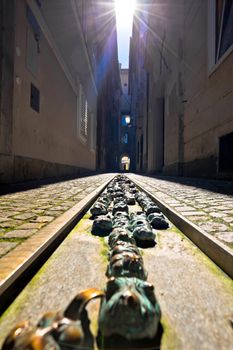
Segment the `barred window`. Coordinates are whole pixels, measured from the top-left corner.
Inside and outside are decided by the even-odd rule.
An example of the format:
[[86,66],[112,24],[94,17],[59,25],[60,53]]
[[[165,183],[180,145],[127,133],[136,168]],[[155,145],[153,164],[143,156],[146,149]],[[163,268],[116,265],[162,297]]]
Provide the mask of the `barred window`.
[[83,92],[82,86],[80,84],[80,135],[86,139],[87,139],[88,131],[88,126],[89,112],[88,103],[86,97]]

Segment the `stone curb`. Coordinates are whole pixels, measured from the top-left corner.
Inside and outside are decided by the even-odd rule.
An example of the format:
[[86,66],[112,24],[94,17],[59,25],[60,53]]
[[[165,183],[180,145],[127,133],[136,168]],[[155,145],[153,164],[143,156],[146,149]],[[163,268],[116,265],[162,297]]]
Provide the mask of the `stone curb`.
[[233,279],[233,255],[231,250],[192,222],[184,217],[164,202],[157,197],[146,190],[141,186],[139,181],[131,179],[139,189],[146,193],[150,197],[158,204],[162,211],[175,226],[179,229],[196,245],[216,264],[226,273]]
[[21,277],[24,272],[32,266],[43,254],[59,237],[64,235],[64,231],[68,233],[75,225],[80,218],[89,208],[108,184],[115,176],[114,174],[110,179],[105,182],[78,203],[43,228],[35,235],[17,247],[5,257],[1,258],[0,281],[0,297],[4,293]]

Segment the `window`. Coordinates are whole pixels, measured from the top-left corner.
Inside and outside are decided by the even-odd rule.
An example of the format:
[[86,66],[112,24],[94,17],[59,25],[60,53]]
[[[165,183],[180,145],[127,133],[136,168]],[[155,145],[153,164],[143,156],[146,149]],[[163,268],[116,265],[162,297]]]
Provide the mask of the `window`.
[[27,15],[28,25],[29,23],[27,30],[27,48],[26,65],[29,71],[35,76],[36,76],[38,67],[38,59],[40,51],[40,43],[41,31],[38,23],[29,7],[27,7]]
[[121,118],[121,125],[124,126],[128,126],[130,123],[131,119],[129,115],[123,115]]
[[220,59],[223,55],[230,47],[233,43],[233,1],[231,0],[217,0],[216,3],[216,61]]
[[128,133],[125,133],[121,138],[121,143],[128,144]]
[[94,113],[91,113],[91,149],[94,153],[96,149],[96,121]]
[[86,141],[87,140],[88,130],[88,129],[89,109],[87,100],[85,95],[83,91],[82,85],[80,83],[80,92],[79,103],[80,107],[79,126],[79,133],[82,138]]
[[221,63],[228,54],[232,51],[233,47],[233,0],[209,0],[209,68],[212,69],[216,64]]
[[219,138],[219,171],[233,171],[233,132],[230,133]]
[[40,93],[38,89],[31,83],[31,87],[30,100],[30,105],[32,109],[39,113],[40,109]]

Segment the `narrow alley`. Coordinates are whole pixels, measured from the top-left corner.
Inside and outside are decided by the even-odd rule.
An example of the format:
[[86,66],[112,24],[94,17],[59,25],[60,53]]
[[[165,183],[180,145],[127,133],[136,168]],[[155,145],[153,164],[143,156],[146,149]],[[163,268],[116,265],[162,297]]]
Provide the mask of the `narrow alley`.
[[233,62],[233,2],[229,0],[165,0],[1,0],[0,5],[0,304],[0,350],[88,349],[93,350],[167,350],[232,349],[233,339]]

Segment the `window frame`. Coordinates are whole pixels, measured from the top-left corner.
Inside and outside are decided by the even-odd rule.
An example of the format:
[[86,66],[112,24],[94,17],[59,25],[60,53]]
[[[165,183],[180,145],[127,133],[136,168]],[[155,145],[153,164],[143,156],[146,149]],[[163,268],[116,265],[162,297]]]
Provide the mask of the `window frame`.
[[[88,103],[85,93],[84,95],[84,90],[82,85],[80,82],[79,87],[78,105],[77,112],[78,110],[77,123],[78,135],[80,140],[85,144],[87,143],[88,139],[89,130],[90,116],[90,112]],[[83,121],[84,123],[84,133],[83,130]],[[84,117],[83,119],[83,115],[84,113]]]
[[40,114],[40,108],[41,110],[40,101],[40,91],[31,81],[30,88],[30,108],[35,112],[39,114]]
[[[216,7],[217,3],[215,2],[218,0],[208,0],[208,76],[211,76],[219,67],[225,60],[233,51],[233,44],[229,47],[219,59],[218,58],[219,51],[222,31],[222,20],[221,22],[221,26],[218,44],[216,42],[216,34],[217,36],[216,27]],[[225,4],[225,0],[224,1],[223,11],[222,15],[224,14]],[[218,48],[218,53],[217,51]]]
[[92,113],[90,113],[91,127],[91,136],[90,145],[90,149],[94,154],[96,151],[96,131],[97,133],[96,126],[96,120],[95,115],[92,111]]

